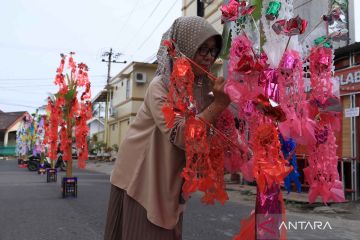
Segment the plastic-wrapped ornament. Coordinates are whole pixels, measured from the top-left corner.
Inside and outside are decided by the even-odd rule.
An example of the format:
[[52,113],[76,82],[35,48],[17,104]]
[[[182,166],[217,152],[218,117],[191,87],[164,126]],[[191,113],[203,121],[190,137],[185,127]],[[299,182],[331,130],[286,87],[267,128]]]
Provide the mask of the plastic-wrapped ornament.
[[266,19],[269,20],[273,21],[274,20],[279,16],[279,11],[281,7],[281,2],[277,1],[272,1],[268,3],[270,4],[269,5],[266,11]]

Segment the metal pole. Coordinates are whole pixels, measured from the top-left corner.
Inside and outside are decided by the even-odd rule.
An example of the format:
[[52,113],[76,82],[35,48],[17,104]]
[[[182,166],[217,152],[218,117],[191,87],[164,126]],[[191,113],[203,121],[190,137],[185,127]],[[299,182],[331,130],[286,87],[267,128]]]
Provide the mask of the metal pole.
[[[357,156],[356,152],[357,150],[356,146],[357,142],[356,135],[356,117],[351,117],[351,151],[352,155],[351,164],[351,187],[353,191],[352,194],[352,200],[357,200],[358,191],[357,188],[357,183],[356,164],[356,160],[354,163],[354,158],[355,160]],[[351,108],[355,108],[356,106],[356,95],[352,94],[351,96],[350,94],[350,100]]]

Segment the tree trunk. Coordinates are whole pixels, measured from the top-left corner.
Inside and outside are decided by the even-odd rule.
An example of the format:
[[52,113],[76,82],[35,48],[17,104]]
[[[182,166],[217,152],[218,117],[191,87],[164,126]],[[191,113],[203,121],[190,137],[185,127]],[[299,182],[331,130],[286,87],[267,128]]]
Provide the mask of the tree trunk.
[[71,119],[68,118],[67,123],[67,129],[68,139],[71,139],[71,141],[69,141],[69,145],[68,149],[70,158],[67,162],[66,172],[66,176],[67,178],[71,178],[72,176],[72,128]]

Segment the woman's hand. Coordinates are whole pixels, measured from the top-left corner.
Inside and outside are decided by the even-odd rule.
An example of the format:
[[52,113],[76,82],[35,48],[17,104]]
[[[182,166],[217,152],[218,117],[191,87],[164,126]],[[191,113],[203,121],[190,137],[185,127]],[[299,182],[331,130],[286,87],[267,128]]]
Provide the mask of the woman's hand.
[[205,120],[210,123],[215,123],[216,120],[219,115],[227,108],[231,101],[229,97],[224,91],[225,80],[223,77],[219,77],[213,81],[213,87],[214,101],[202,112],[198,115],[199,117],[204,119]]
[[224,78],[223,77],[219,77],[214,81],[213,82],[213,88],[214,100],[214,104],[218,105],[220,107],[224,108],[224,109],[229,105],[231,101],[229,97],[224,91],[224,87],[226,82]]

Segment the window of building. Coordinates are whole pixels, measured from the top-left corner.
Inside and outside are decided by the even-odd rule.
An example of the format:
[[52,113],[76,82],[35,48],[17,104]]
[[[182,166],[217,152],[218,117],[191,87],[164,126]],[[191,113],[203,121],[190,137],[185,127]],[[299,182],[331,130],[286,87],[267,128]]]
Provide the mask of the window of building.
[[350,66],[350,58],[348,56],[344,56],[339,58],[338,58],[334,60],[335,71],[336,70],[346,68]]
[[355,54],[354,52],[354,65],[360,65],[360,52],[356,52]]
[[130,79],[127,79],[126,84],[126,99],[129,99],[130,97]]
[[113,124],[112,127],[112,131],[115,131],[115,124]]
[[346,68],[350,66],[350,61],[349,57],[343,57],[338,59],[337,58],[334,62],[335,68],[335,70]]

